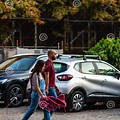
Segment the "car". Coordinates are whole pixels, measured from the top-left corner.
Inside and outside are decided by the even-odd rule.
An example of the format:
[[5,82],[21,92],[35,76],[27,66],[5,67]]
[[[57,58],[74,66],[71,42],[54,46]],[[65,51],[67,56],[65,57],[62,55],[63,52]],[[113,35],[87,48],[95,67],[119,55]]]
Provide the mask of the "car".
[[[35,64],[38,60],[46,60],[48,58],[47,55],[48,54],[41,54],[28,53],[24,54],[21,54],[15,55],[11,57],[6,60],[5,60],[1,63],[0,64],[0,100],[3,101],[4,101],[5,105],[9,106],[13,106],[15,107],[21,105],[24,99],[29,97],[29,95],[27,91],[27,87],[29,79],[29,76]],[[60,58],[66,58],[71,56],[69,55],[64,55],[60,54],[59,57]]]
[[96,103],[97,102],[105,102],[108,107],[110,107],[111,103],[113,108],[114,107],[116,102],[120,100],[120,71],[110,64],[104,61],[100,60],[100,57],[91,56],[91,58],[89,54],[89,56],[84,56],[81,58],[72,58],[58,59],[54,61],[54,65],[56,72],[56,78],[57,86],[59,87],[60,91],[66,95],[67,109],[69,111],[80,111],[87,105],[92,105]]
[[3,100],[5,104],[9,106],[18,106],[22,103],[24,98],[26,98],[26,94],[25,93],[27,84],[29,80],[29,76],[30,72],[36,61],[39,55],[35,54],[22,54],[24,55],[19,55],[11,57],[4,61],[0,64],[0,99],[2,102]]

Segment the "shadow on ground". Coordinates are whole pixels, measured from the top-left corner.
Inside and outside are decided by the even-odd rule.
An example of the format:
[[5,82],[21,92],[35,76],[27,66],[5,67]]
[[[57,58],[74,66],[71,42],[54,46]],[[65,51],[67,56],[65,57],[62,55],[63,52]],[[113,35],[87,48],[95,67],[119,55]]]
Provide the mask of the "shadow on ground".
[[[108,109],[104,103],[98,103],[94,105],[85,106],[83,110],[81,111],[95,110],[103,110]],[[7,108],[8,106],[5,105],[4,102],[0,102],[0,108]],[[21,105],[21,106],[18,107],[29,106],[28,102],[26,101],[24,101]],[[66,109],[62,108],[55,110],[58,112],[67,112]],[[120,108],[120,103],[117,103],[115,107],[116,108],[111,108],[113,109]],[[42,109],[38,107],[39,111],[41,109],[42,111]],[[12,107],[8,107],[10,108],[12,108]],[[14,106],[14,108],[15,108],[15,107]]]

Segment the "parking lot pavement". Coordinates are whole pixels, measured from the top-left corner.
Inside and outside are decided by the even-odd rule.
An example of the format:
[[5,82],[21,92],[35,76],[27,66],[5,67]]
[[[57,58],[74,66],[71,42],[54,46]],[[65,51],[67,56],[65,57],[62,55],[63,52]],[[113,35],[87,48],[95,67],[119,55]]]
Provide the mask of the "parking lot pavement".
[[[85,108],[83,111],[79,112],[72,112],[70,113],[66,112],[66,113],[62,110],[58,110],[55,112],[54,113],[52,117],[53,119],[51,120],[119,120],[120,118],[120,107],[119,107],[112,109],[107,109],[106,107],[102,106],[95,106],[91,108]],[[13,108],[5,108],[3,104],[0,104],[0,120],[21,120],[24,114],[28,108],[29,106],[24,105],[19,107]],[[43,112],[39,109],[37,109],[35,113],[31,116],[29,120],[42,120],[43,116]]]

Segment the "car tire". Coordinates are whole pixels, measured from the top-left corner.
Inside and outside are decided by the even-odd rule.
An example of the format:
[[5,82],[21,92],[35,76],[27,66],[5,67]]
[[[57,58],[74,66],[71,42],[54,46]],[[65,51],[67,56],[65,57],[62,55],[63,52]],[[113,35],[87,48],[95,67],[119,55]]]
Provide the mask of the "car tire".
[[82,110],[84,106],[85,100],[85,98],[82,92],[78,91],[76,91],[72,93],[72,96],[71,94],[68,102],[67,109],[67,110],[71,112],[72,111],[73,111],[77,112]]
[[21,105],[22,101],[23,103],[24,96],[24,92],[23,88],[19,85],[18,84],[14,84],[10,86],[7,91],[6,96],[5,103],[8,107],[12,107],[10,106],[15,107],[16,107],[20,105]]

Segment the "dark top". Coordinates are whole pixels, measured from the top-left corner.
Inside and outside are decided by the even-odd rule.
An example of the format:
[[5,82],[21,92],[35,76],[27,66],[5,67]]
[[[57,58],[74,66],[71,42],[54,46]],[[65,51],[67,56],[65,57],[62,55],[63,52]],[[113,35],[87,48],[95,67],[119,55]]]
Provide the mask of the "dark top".
[[48,59],[45,63],[46,69],[45,67],[45,72],[49,72],[49,87],[55,87],[55,70],[52,62]]

